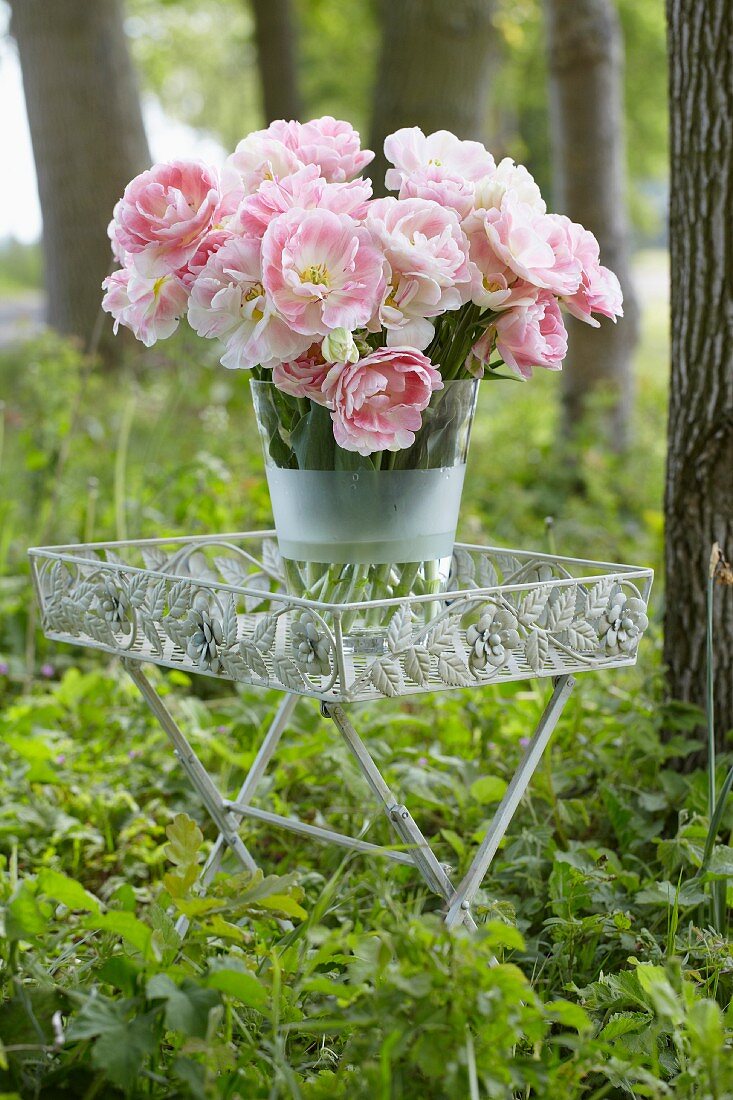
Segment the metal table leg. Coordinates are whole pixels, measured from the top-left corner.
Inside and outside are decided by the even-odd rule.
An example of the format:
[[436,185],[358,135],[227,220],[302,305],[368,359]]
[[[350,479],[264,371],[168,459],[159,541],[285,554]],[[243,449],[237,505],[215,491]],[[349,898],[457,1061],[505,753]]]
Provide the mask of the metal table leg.
[[[454,889],[444,867],[438,860],[407,808],[399,803],[379,771],[370,754],[340,705],[334,704],[323,704],[322,712],[332,718],[355,758],[371,789],[383,805],[389,819],[398,834],[409,847],[408,851],[416,867],[420,872],[431,890],[449,902],[454,895]],[[477,925],[467,908],[461,911],[460,921],[475,931]]]
[[462,915],[472,902],[485,876],[548,743],[566,703],[575,685],[575,680],[570,676],[562,676],[557,679],[555,689],[547,705],[534,734],[527,747],[522,759],[496,812],[489,828],[466,874],[451,899],[446,921],[447,927],[453,927],[461,921]]
[[[272,757],[295,707],[298,697],[289,694],[284,696],[274,716],[267,734],[240,789],[236,801],[241,804],[248,804]],[[219,871],[228,842],[220,832],[205,862],[197,884],[198,890],[203,893]],[[176,923],[176,930],[182,938],[186,935],[190,922],[186,915],[180,915]],[[222,800],[231,813],[241,819],[241,813],[237,814],[237,808]]]
[[[289,694],[284,697],[274,716],[267,734],[237,795],[236,802],[243,805],[249,803],[275,751],[297,702],[298,696]],[[202,870],[201,885],[205,887],[213,878],[220,866],[226,843],[220,833]],[[230,813],[237,814],[237,808],[229,804]]]
[[[241,817],[249,816],[325,842],[336,843],[368,855],[381,855],[416,867],[431,890],[444,900],[447,906],[446,924],[450,929],[464,923],[472,931],[478,927],[469,909],[521,800],[574,686],[574,679],[568,675],[557,678],[555,689],[484,839],[458,888],[454,888],[448,875],[405,805],[398,801],[342,707],[334,703],[321,703],[321,713],[333,720],[376,798],[380,801],[393,827],[406,846],[404,853],[282,816],[251,807],[250,802],[277,747],[297,702],[297,696],[288,693],[280,704],[235,801],[223,797],[160,697],[136,662],[125,660],[123,664],[171,741],[176,754],[219,832],[196,885],[203,892],[220,868],[225,848],[230,847],[245,869],[254,872],[258,867],[238,833]],[[182,915],[175,926],[182,938],[190,926],[188,919]]]
[[253,872],[257,869],[257,865],[238,834],[238,820],[224,805],[222,798],[206,770],[153,686],[136,663],[125,661],[125,667],[174,746],[174,751],[199,794],[208,812],[218,827],[222,839],[234,852],[245,869]]

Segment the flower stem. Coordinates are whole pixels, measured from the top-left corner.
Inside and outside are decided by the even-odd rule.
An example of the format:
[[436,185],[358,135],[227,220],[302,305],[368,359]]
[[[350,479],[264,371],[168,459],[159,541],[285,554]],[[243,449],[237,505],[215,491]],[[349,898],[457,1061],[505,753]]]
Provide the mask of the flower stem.
[[[424,574],[426,583],[425,587],[427,593],[433,594],[437,594],[440,588],[439,563],[437,559],[431,559],[424,562]],[[440,605],[439,601],[432,601],[425,604],[425,618],[426,622],[431,620],[437,616],[440,612]]]

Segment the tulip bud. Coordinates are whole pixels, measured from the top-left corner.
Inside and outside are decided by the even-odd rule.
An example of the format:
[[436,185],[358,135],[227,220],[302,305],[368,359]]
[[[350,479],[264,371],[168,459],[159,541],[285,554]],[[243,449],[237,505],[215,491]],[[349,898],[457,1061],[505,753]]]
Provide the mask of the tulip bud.
[[350,331],[342,326],[331,331],[323,340],[321,349],[324,360],[329,363],[356,363],[359,359],[359,351]]

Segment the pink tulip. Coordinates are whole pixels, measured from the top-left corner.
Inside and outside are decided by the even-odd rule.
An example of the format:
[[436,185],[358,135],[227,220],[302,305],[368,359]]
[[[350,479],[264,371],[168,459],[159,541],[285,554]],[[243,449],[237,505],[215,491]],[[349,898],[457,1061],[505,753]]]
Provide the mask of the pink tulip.
[[542,367],[553,370],[560,370],[567,351],[567,335],[558,303],[551,293],[540,292],[531,304],[518,306],[502,313],[494,322],[496,348],[506,364],[526,379],[532,377],[532,367]]
[[274,310],[263,286],[260,255],[260,242],[254,239],[231,237],[212,255],[196,278],[191,291],[188,319],[195,331],[203,337],[220,339],[226,347],[220,363],[229,368],[273,367],[278,363],[295,359],[311,343],[293,331]]
[[209,231],[202,239],[196,251],[179,274],[186,286],[190,289],[197,276],[203,269],[212,255],[233,235],[228,228],[216,228]]
[[244,187],[240,175],[228,162],[220,172],[220,199],[213,220],[213,228],[222,228],[227,226],[232,216],[236,211],[245,195]]
[[579,288],[581,276],[581,264],[573,255],[565,226],[552,215],[544,214],[530,205],[517,199],[511,191],[503,196],[501,207],[478,211],[467,219],[466,230],[473,236],[478,226],[482,227],[491,248],[498,259],[523,279],[541,289],[547,289],[558,295],[573,295]]
[[323,208],[338,214],[348,214],[356,219],[362,217],[371,194],[371,182],[364,180],[357,180],[350,183],[329,183],[321,176],[317,165],[308,165],[279,181],[264,180],[255,193],[244,198],[228,226],[233,231],[251,236],[262,237],[273,218],[293,208],[306,209]]
[[188,290],[179,276],[172,273],[150,278],[143,277],[133,266],[129,265],[113,273],[104,280],[102,286],[105,292],[101,307],[115,319],[114,332],[118,331],[120,324],[130,329],[138,340],[148,348],[158,340],[168,338],[177,328],[181,315],[187,310]]
[[306,165],[316,165],[326,182],[344,182],[357,175],[373,158],[374,154],[367,150],[360,150],[359,134],[346,122],[337,120],[329,115],[304,124],[294,121],[286,122],[281,120],[271,123],[267,129],[255,132],[239,143],[228,162],[240,175],[246,194],[253,194],[263,180],[282,180]]
[[594,267],[583,271],[581,286],[576,294],[564,300],[569,312],[594,327],[598,327],[599,323],[590,314],[597,313],[615,320],[623,315],[623,295],[619,281],[614,272],[599,264]]
[[443,129],[426,136],[419,127],[403,128],[388,136],[384,143],[385,156],[395,167],[386,171],[385,186],[390,190],[400,191],[404,183],[414,176],[419,179],[422,173],[429,172],[434,184],[440,178],[453,185],[460,180],[474,183],[493,171],[495,166],[494,159],[480,142],[460,140],[453,134]]
[[340,364],[333,367],[326,378],[323,391],[330,404],[336,442],[343,449],[357,452],[364,456],[383,449],[398,450],[411,445],[422,422],[421,412],[427,407],[432,392],[444,386],[440,374],[422,353],[408,347],[380,348],[354,364]]
[[464,229],[468,229],[469,252],[472,281],[471,288],[471,300],[483,310],[499,311],[520,304],[527,304],[536,298],[536,287],[519,278],[514,271],[498,258],[489,241],[484,228],[483,221],[479,218],[469,218],[464,224]]
[[125,265],[127,256],[125,251],[118,242],[116,234],[117,226],[114,217],[109,223],[107,229],[107,235],[110,241],[111,250],[114,260],[121,265]]
[[173,161],[157,165],[133,179],[114,209],[113,238],[116,246],[131,256],[137,269],[145,276],[160,276],[177,270],[185,265],[211,226],[220,200],[219,186],[215,173],[202,163],[195,161]]
[[565,298],[565,304],[569,312],[578,318],[594,327],[599,327],[599,322],[593,318],[592,313],[598,313],[614,320],[623,315],[623,296],[618,279],[612,271],[600,264],[600,252],[598,243],[594,235],[580,225],[572,222],[563,216],[557,215],[557,220],[562,223],[568,236],[573,254],[582,265],[582,274],[580,286],[575,294]]
[[365,325],[375,310],[384,290],[383,257],[374,245],[368,231],[351,217],[320,209],[305,211],[294,209],[272,220],[262,240],[263,283],[274,305],[295,331],[308,336],[327,335],[331,329],[343,327],[351,331]]
[[254,193],[263,180],[278,180],[293,173],[304,165],[296,153],[297,132],[300,125],[296,122],[286,122],[278,120],[265,129],[251,133],[239,143],[227,161],[227,168],[234,169],[240,178],[245,196]]
[[397,199],[389,197],[371,202],[367,210],[366,225],[380,246],[389,265],[386,295],[370,328],[386,327],[388,346],[408,344],[422,351],[429,344],[433,334],[433,325],[428,319],[449,310],[455,310],[469,300],[471,292],[471,272],[468,262],[468,243],[454,211],[442,208],[434,201],[422,199]]
[[272,374],[272,381],[279,389],[288,394],[300,398],[306,398],[320,404],[325,404],[326,400],[322,391],[324,383],[332,365],[324,361],[319,343],[315,343],[295,360],[275,365]]
[[442,207],[454,210],[460,219],[466,217],[473,208],[475,200],[475,184],[460,176],[448,172],[443,168],[432,164],[427,167],[414,172],[404,178],[399,189],[399,199],[418,198],[436,201]]
[[360,150],[360,136],[349,123],[337,120],[330,116],[325,116],[303,124],[298,129],[296,142],[297,154],[303,163],[319,165],[322,176],[329,182],[344,182],[358,175],[374,158],[374,153],[368,150]]
[[491,327],[484,330],[482,334],[474,344],[467,356],[464,365],[467,372],[475,378],[483,378],[485,370],[489,365],[495,345],[495,329]]
[[504,158],[493,171],[482,178],[475,186],[474,205],[477,209],[500,208],[505,194],[510,191],[517,200],[530,206],[540,213],[545,213],[546,206],[536,182],[525,166],[516,163],[510,158]]

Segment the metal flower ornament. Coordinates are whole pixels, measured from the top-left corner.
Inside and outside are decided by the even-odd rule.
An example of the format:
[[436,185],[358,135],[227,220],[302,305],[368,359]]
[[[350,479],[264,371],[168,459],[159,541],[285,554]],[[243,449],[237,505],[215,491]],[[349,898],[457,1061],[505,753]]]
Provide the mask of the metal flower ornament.
[[645,603],[637,597],[629,596],[619,589],[613,596],[610,604],[600,620],[599,634],[609,655],[628,655],[634,653],[642,635],[647,628],[649,622]]
[[113,629],[128,635],[132,630],[131,607],[128,595],[109,578],[104,578],[101,583],[99,594],[100,609],[105,620]]
[[330,639],[326,633],[319,630],[317,621],[311,612],[305,611],[292,625],[292,641],[295,652],[294,657],[295,662],[302,671],[309,674],[319,676],[326,676],[330,674],[332,646]]
[[469,665],[472,671],[483,671],[487,664],[496,668],[502,667],[507,658],[507,652],[516,649],[520,643],[520,637],[517,629],[518,623],[516,616],[507,608],[491,609],[483,614],[475,625],[470,625],[466,632],[466,641],[470,648]]
[[212,613],[205,598],[197,596],[183,626],[183,632],[188,638],[186,653],[194,662],[202,668],[217,672],[220,665],[220,648],[224,640],[221,620]]

